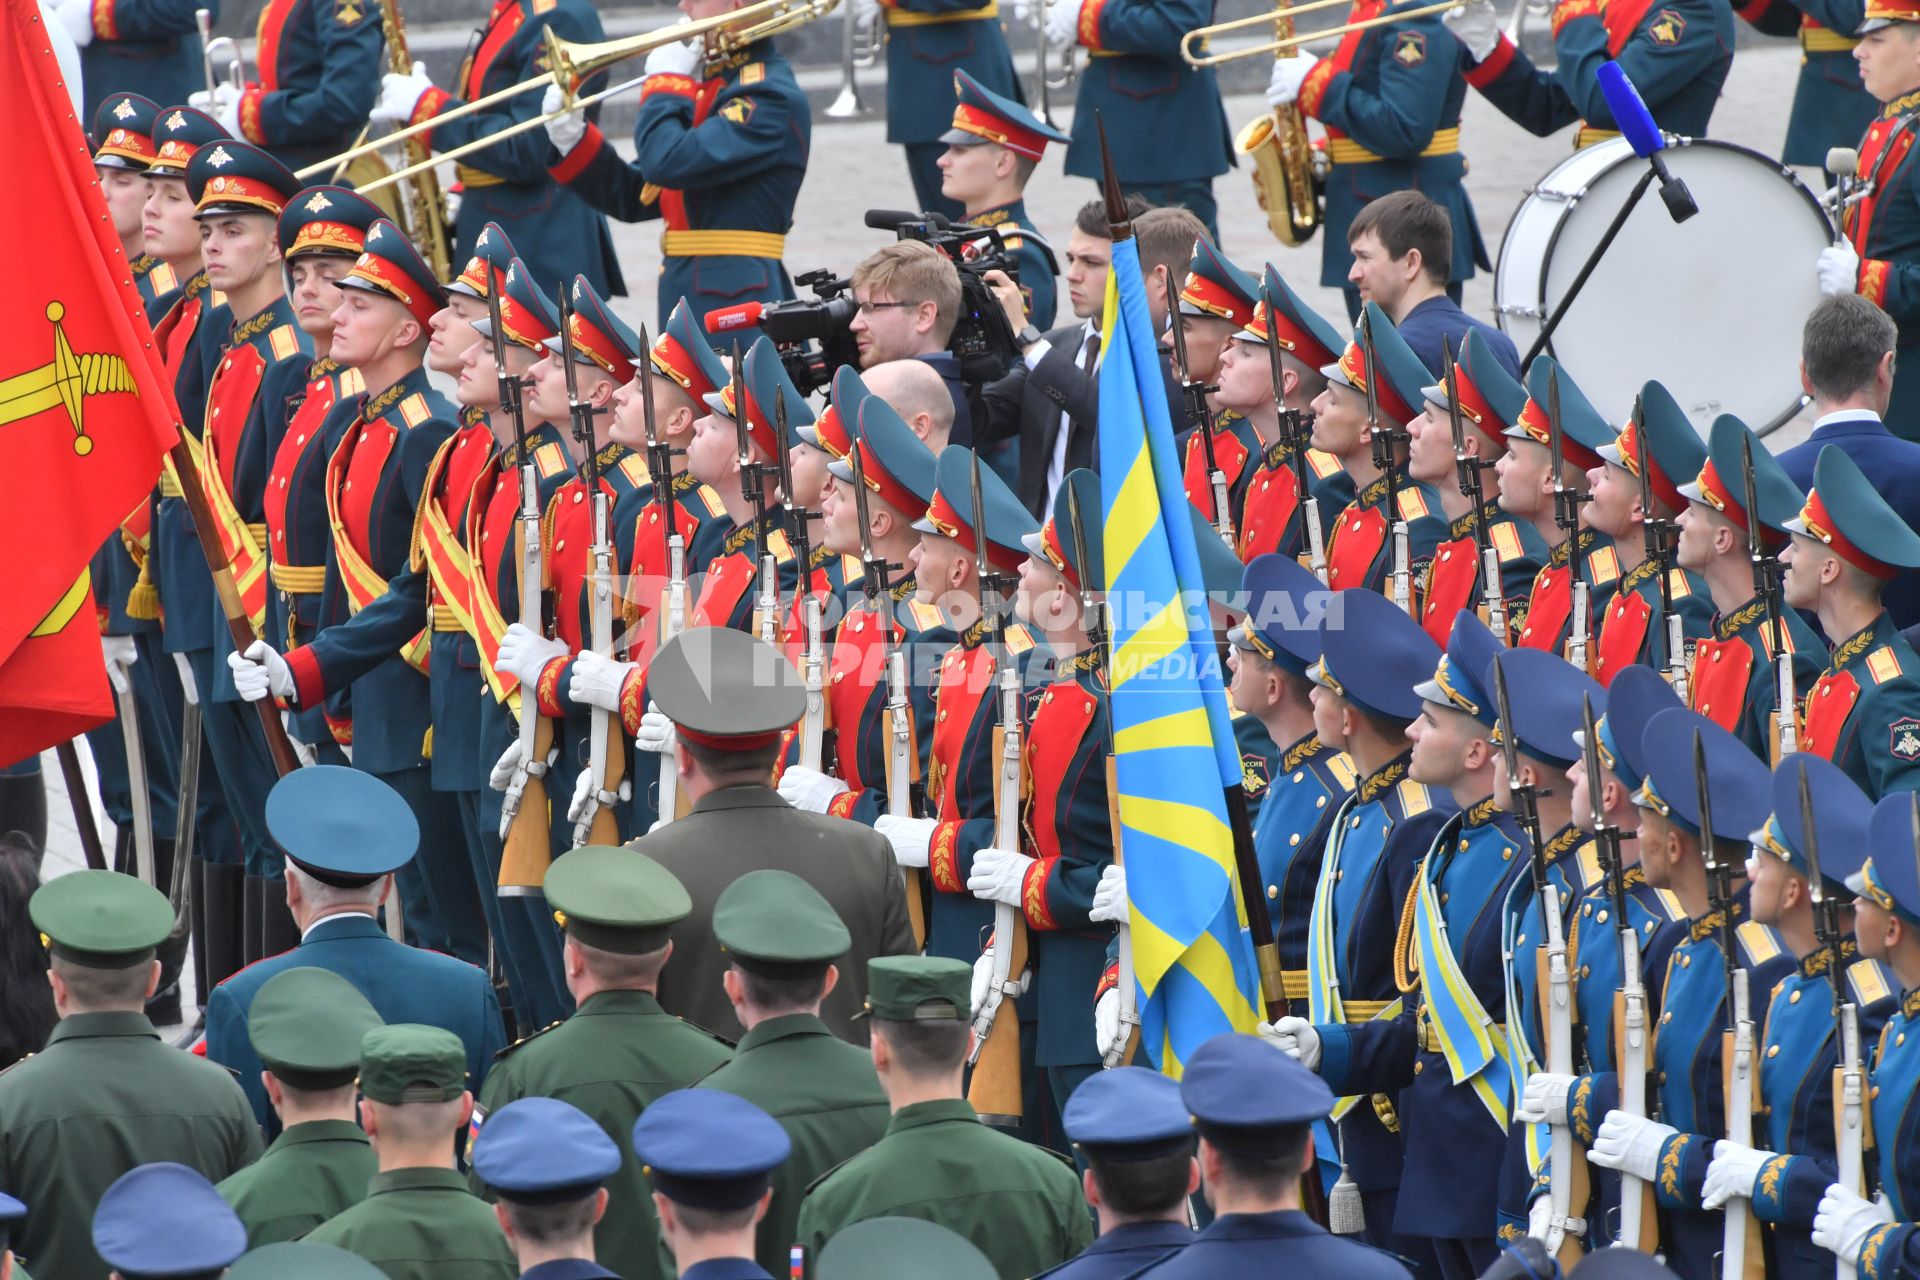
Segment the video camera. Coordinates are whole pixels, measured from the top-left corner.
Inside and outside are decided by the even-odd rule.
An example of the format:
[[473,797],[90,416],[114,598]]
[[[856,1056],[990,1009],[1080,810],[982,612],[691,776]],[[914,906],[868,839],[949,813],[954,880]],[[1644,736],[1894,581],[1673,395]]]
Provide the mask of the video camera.
[[[959,360],[962,382],[981,386],[1004,376],[1017,354],[1013,332],[985,274],[997,268],[1018,282],[1018,266],[999,228],[950,223],[942,214],[869,209],[864,218],[868,228],[894,231],[900,240],[919,240],[945,253],[958,270],[962,288],[961,312],[946,348]],[[754,302],[710,312],[704,321],[709,332],[722,333],[757,327],[778,345],[786,372],[804,395],[828,384],[840,366],[858,363],[858,347],[849,328],[856,312],[850,280],[823,269],[796,276],[795,283],[814,292],[815,297],[767,304]]]

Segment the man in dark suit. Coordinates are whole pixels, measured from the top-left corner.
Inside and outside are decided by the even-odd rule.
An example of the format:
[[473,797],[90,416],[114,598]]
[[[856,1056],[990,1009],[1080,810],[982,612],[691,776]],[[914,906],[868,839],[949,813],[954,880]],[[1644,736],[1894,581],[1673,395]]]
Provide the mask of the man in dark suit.
[[[1779,462],[1803,493],[1812,488],[1817,455],[1830,444],[1847,453],[1908,527],[1920,528],[1920,445],[1895,436],[1882,421],[1892,392],[1897,331],[1894,321],[1873,302],[1849,292],[1824,299],[1809,316],[1803,329],[1802,383],[1817,419],[1809,439],[1778,454]],[[1896,627],[1904,629],[1920,625],[1920,575],[1902,574],[1887,583],[1881,600]],[[1836,644],[1847,637],[1829,637]]]
[[387,1023],[419,1023],[443,1028],[459,1037],[465,1049],[469,1082],[478,1089],[505,1037],[497,999],[485,971],[447,955],[413,948],[390,937],[375,916],[388,897],[394,871],[413,857],[420,837],[411,809],[397,792],[370,774],[346,767],[315,765],[282,777],[269,794],[264,817],[271,835],[287,856],[287,903],[302,934],[299,946],[251,965],[215,987],[208,1001],[204,1055],[235,1072],[262,1126],[272,1135],[280,1128],[261,1081],[263,1066],[249,1038],[249,1014],[254,997],[269,979],[288,969],[310,965],[332,970],[355,986]]
[[711,937],[715,904],[724,890],[742,875],[760,869],[786,869],[814,887],[833,908],[851,935],[841,982],[824,1000],[820,1017],[841,1038],[864,1044],[866,1023],[854,1019],[865,1007],[867,960],[914,951],[903,882],[887,838],[862,824],[794,809],[770,785],[772,767],[781,749],[781,735],[802,716],[806,698],[798,673],[777,650],[749,634],[725,628],[694,628],[669,641],[655,658],[648,684],[660,716],[671,722],[666,745],[676,753],[680,786],[692,802],[691,811],[630,844],[670,870],[684,885],[693,905],[690,915],[671,926],[675,962],[661,974],[657,995],[663,1009],[732,1040],[744,1031],[722,982],[731,962]]

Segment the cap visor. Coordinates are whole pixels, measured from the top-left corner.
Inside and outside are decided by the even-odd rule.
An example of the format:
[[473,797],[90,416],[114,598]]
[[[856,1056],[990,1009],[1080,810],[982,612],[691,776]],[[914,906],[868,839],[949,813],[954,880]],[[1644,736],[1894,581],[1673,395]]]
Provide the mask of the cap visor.
[[1358,390],[1337,362],[1325,365],[1320,368],[1320,373],[1332,383],[1354,390]]
[[462,280],[456,279],[444,286],[446,291],[450,294],[457,294],[485,301],[485,295]]
[[988,139],[961,129],[955,128],[939,136],[935,141],[948,146],[969,146],[984,145],[988,143]]
[[1691,502],[1698,502],[1705,503],[1705,497],[1700,485],[1695,481],[1679,486],[1678,491],[1682,497]]
[[942,532],[926,518],[912,522],[911,528],[917,532],[925,534],[934,534],[938,535]]
[[1602,445],[1596,452],[1603,461],[1611,465],[1626,468],[1621,451],[1617,443]]
[[1429,680],[1414,686],[1413,693],[1424,701],[1433,703],[1439,706],[1452,708],[1453,704],[1445,692],[1435,680]]
[[732,417],[731,413],[727,410],[721,393],[717,392],[703,394],[702,399],[711,413],[731,421]]
[[1036,532],[1021,535],[1021,543],[1023,547],[1030,556],[1044,558],[1045,556],[1044,541],[1040,533]]
[[836,459],[828,464],[828,472],[834,478],[847,483],[852,483],[854,478],[851,466],[843,460]]

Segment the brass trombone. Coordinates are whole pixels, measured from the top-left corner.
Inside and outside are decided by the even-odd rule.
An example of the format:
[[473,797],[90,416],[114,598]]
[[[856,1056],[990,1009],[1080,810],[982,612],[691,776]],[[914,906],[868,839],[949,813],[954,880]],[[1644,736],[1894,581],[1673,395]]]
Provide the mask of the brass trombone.
[[[1181,54],[1189,64],[1198,67],[1213,66],[1248,57],[1278,55],[1307,43],[1441,13],[1460,6],[1464,0],[1441,0],[1411,9],[1388,13],[1368,19],[1238,47],[1219,53],[1200,52],[1213,37],[1249,26],[1271,24],[1276,16],[1273,12],[1263,12],[1191,30],[1181,40]],[[1319,10],[1349,5],[1352,0],[1310,0],[1306,3],[1286,7],[1288,18]]]
[[[413,138],[449,121],[487,108],[520,95],[558,85],[567,99],[566,111],[601,100],[606,92],[574,101],[571,96],[582,82],[604,68],[671,43],[714,35],[718,37],[709,58],[722,57],[730,50],[795,27],[831,11],[839,0],[758,0],[733,11],[697,21],[677,23],[619,39],[592,43],[570,42],[553,35],[550,27],[544,31],[550,71],[446,110],[428,120],[401,128],[295,172],[302,181],[330,171],[358,157]],[[484,139],[441,154],[440,159],[450,159],[555,117],[543,115],[517,124]],[[406,176],[405,170],[383,181],[383,185]]]

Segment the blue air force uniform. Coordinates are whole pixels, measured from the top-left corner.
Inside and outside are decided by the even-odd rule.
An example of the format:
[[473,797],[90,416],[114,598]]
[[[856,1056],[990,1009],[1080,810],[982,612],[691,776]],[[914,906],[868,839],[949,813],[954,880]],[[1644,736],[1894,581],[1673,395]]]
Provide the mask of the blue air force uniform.
[[240,134],[293,169],[316,163],[349,148],[374,105],[380,85],[384,44],[380,0],[270,0],[259,14],[255,57],[260,79],[246,85],[238,100]]

